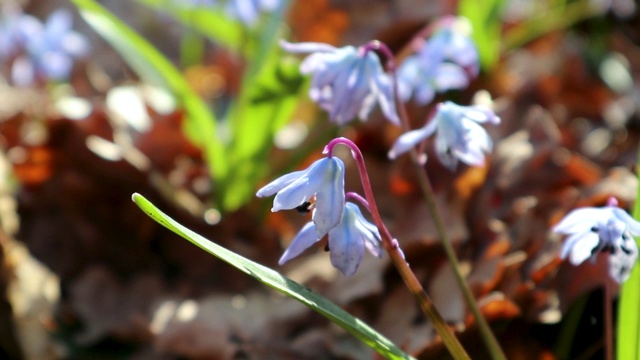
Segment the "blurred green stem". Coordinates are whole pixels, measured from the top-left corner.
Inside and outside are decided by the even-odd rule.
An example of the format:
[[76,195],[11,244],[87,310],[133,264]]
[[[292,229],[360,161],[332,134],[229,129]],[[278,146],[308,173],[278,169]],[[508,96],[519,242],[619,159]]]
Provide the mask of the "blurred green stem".
[[503,41],[503,52],[514,50],[535,39],[545,34],[561,29],[567,28],[579,22],[587,19],[599,14],[601,10],[591,4],[592,0],[579,0],[557,6],[546,13],[537,14],[512,28],[505,33]]

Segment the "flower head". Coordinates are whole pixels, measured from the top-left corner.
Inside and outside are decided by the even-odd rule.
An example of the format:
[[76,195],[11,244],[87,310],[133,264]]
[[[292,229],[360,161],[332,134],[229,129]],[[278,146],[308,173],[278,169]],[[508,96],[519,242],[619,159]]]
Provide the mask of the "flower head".
[[600,208],[588,207],[573,210],[567,215],[553,228],[554,232],[569,235],[563,245],[561,251],[561,256],[564,260],[568,255],[570,262],[574,265],[578,265],[590,258],[594,260],[598,253],[609,253],[609,275],[619,283],[624,282],[630,275],[638,256],[638,249],[635,241],[632,236],[640,236],[640,222],[635,220],[623,210],[617,207],[617,203],[613,202],[609,206]]
[[6,22],[3,39],[0,40],[1,45],[0,58],[14,57],[12,68],[12,75],[14,82],[19,85],[29,85],[38,77],[51,80],[62,80],[68,77],[73,65],[74,58],[85,56],[89,50],[89,43],[85,37],[71,29],[72,23],[72,14],[63,8],[52,13],[44,24],[33,16],[16,13]]
[[436,113],[432,120],[422,128],[406,132],[398,138],[387,155],[392,159],[408,151],[432,134],[437,132],[435,143],[436,153],[441,163],[451,169],[455,169],[459,160],[469,165],[482,166],[485,161],[484,153],[492,150],[492,140],[480,124],[488,122],[499,125],[500,119],[491,110],[478,106],[462,106],[449,102],[438,104]]
[[344,181],[344,164],[338,157],[327,157],[316,161],[308,169],[290,173],[280,177],[260,189],[256,195],[260,197],[266,197],[275,194],[272,210],[274,212],[285,209],[294,209],[309,201],[315,196],[315,209],[313,213],[313,221],[317,236],[321,238],[339,223],[342,217],[345,202]]
[[235,0],[227,2],[226,9],[227,14],[233,18],[240,20],[244,24],[248,26],[252,26],[256,24],[262,12],[271,12],[277,9],[278,5],[280,4],[280,0]]
[[[346,276],[354,275],[364,254],[364,249],[367,248],[371,254],[377,257],[381,257],[381,239],[377,228],[365,219],[357,205],[347,202],[344,206],[344,211],[340,223],[329,231],[328,246],[332,265],[337,268]],[[305,250],[320,240],[313,222],[308,222],[296,236],[279,261],[280,265],[299,255]]]
[[281,0],[230,0],[226,1],[214,0],[172,0],[176,5],[188,8],[195,8],[199,7],[220,10],[224,7],[224,12],[229,18],[237,20],[243,24],[250,27],[256,25],[262,13],[267,13],[275,11],[281,3]]
[[415,100],[420,104],[426,104],[432,101],[436,93],[454,89],[462,89],[468,86],[470,78],[477,76],[479,69],[479,58],[477,49],[470,36],[471,32],[471,27],[468,20],[462,17],[456,18],[447,17],[441,20],[435,27],[435,33],[427,40],[416,41],[417,47],[416,53],[408,56],[398,69],[398,84],[400,100],[408,101],[411,96],[415,94]]
[[314,43],[302,43],[294,44],[282,41],[282,46],[285,50],[294,53],[312,53],[301,63],[300,70],[303,74],[312,74],[312,82],[309,94],[311,99],[323,109],[329,112],[330,119],[340,125],[347,123],[357,116],[362,120],[365,120],[375,104],[379,104],[386,118],[397,125],[399,120],[394,103],[391,78],[384,70],[376,54],[365,46],[358,48],[351,46],[336,48],[328,44]]

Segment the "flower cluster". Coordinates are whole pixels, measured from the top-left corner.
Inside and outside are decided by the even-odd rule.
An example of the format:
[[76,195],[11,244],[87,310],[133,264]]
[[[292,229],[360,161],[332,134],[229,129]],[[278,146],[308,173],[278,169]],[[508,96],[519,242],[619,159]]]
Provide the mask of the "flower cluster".
[[0,27],[0,59],[8,63],[12,63],[11,69],[13,82],[17,85],[25,86],[33,83],[37,80],[52,80],[57,81],[67,79],[72,69],[74,60],[87,55],[89,51],[89,44],[86,38],[79,33],[72,30],[72,14],[66,10],[60,9],[51,14],[44,24],[36,18],[16,11],[2,20]]
[[281,3],[281,0],[232,0],[221,2],[218,0],[173,0],[178,5],[182,5],[206,7],[223,7],[226,15],[233,19],[235,19],[247,26],[254,26],[258,21],[262,13],[269,13],[275,11]]
[[474,43],[470,37],[471,31],[471,26],[468,20],[462,17],[454,18],[447,17],[441,20],[434,26],[434,34],[426,41],[421,39],[414,41],[416,52],[405,59],[398,69],[398,82],[399,96],[401,100],[408,101],[414,94],[416,102],[423,105],[432,101],[436,93],[454,89],[462,89],[468,86],[470,78],[477,76],[479,69],[479,61],[478,52]]
[[[459,160],[469,165],[480,166],[484,165],[485,161],[484,153],[492,150],[492,140],[480,124],[485,123],[500,124],[500,119],[489,109],[478,106],[462,106],[449,102],[438,104],[434,117],[422,128],[406,132],[397,139],[388,154],[389,158],[393,159],[412,148],[423,141],[433,133],[438,133],[435,142],[436,153],[441,163],[451,169],[455,169]],[[426,160],[426,154],[423,159]]]
[[356,48],[352,46],[337,48],[327,44],[317,43],[302,43],[294,44],[282,41],[282,47],[287,51],[293,53],[312,53],[301,63],[300,70],[303,74],[312,74],[312,81],[309,95],[312,100],[329,113],[330,119],[339,125],[343,125],[357,117],[361,120],[365,120],[377,102],[386,118],[394,124],[400,124],[394,101],[391,77],[385,72],[377,55],[367,46]]
[[345,276],[353,275],[357,270],[366,248],[375,256],[381,257],[381,240],[377,228],[365,219],[357,205],[346,201],[344,186],[344,166],[341,160],[336,157],[326,157],[315,162],[305,170],[293,172],[280,177],[260,189],[256,195],[260,197],[275,195],[272,211],[305,207],[315,198],[312,221],[306,224],[294,239],[279,261],[280,265],[297,256],[328,234],[328,244],[332,265],[342,271]]
[[602,208],[588,207],[577,209],[570,212],[553,228],[554,232],[569,235],[561,248],[561,256],[564,260],[567,256],[573,265],[578,265],[590,258],[594,260],[599,253],[608,253],[609,273],[612,278],[619,283],[624,282],[630,275],[638,256],[638,249],[633,236],[640,236],[640,222],[635,220],[623,210],[617,207],[617,202],[613,198],[607,206]]

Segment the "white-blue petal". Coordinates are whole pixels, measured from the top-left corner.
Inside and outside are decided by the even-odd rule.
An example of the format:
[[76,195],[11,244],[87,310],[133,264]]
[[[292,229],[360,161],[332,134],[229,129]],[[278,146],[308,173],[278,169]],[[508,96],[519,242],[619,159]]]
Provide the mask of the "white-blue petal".
[[632,240],[627,242],[625,248],[629,251],[629,255],[625,251],[619,250],[616,253],[609,256],[609,272],[610,276],[619,283],[622,283],[628,279],[634,266],[638,256],[638,249],[635,241]]
[[450,63],[444,63],[439,66],[437,71],[433,80],[435,87],[439,91],[444,91],[454,89],[463,89],[469,85],[469,80],[465,71],[457,65]]
[[599,243],[599,237],[597,233],[593,232],[587,232],[577,241],[573,245],[570,250],[569,257],[570,262],[574,265],[580,264],[593,255],[593,249],[597,247]]
[[292,183],[296,180],[304,175],[308,170],[303,170],[301,171],[296,171],[282,176],[274,180],[257,191],[256,196],[261,197],[268,197],[273,195]]
[[330,165],[327,158],[323,158],[313,163],[305,172],[303,175],[278,192],[274,199],[272,210],[273,212],[285,209],[292,209],[298,206],[312,198],[314,194],[318,192],[325,183],[325,179],[326,173],[329,169]]
[[[364,243],[362,236],[352,224],[352,220],[346,218],[345,221],[329,232],[329,239],[330,257],[332,265],[340,270],[346,276],[352,276],[356,271],[364,254]],[[347,216],[353,216],[351,214]]]
[[355,214],[354,225],[359,233],[361,234],[367,249],[373,256],[378,257],[382,257],[381,244],[381,238],[377,227],[366,220],[363,216],[359,208],[355,204],[347,203],[346,207]]
[[291,259],[298,256],[307,249],[320,240],[317,236],[314,223],[313,222],[309,222],[300,230],[285,252],[280,259],[278,263],[282,265]]
[[453,155],[452,144],[448,142],[448,138],[439,131],[435,139],[435,146],[436,154],[442,165],[453,171],[456,167],[458,162],[457,158]]
[[589,230],[585,230],[585,231],[574,233],[567,237],[562,245],[560,257],[564,260],[569,254],[574,245],[584,237],[592,231]]
[[395,125],[400,125],[400,120],[397,111],[393,91],[392,81],[388,74],[384,73],[380,67],[380,73],[375,76],[374,79],[377,90],[377,99],[381,109],[386,118]]
[[637,221],[626,212],[622,208],[612,207],[612,211],[615,216],[626,224],[629,231],[635,236],[640,236],[640,222]]
[[344,163],[336,157],[326,158],[323,174],[323,185],[317,190],[316,197],[315,207],[313,215],[313,221],[315,224],[318,237],[322,237],[339,224],[342,219],[345,203],[344,180]]
[[325,52],[330,52],[335,50],[336,48],[328,44],[314,42],[292,43],[282,40],[281,39],[280,44],[281,48],[288,52],[293,53],[302,53]]
[[573,210],[562,219],[558,224],[554,226],[553,231],[557,233],[562,233],[567,234],[577,232],[583,232],[598,224],[599,220],[608,218],[610,214],[610,210],[606,208],[597,208],[589,207],[587,208],[581,208]]
[[435,122],[432,120],[427,126],[414,130],[409,131],[403,134],[397,139],[388,153],[388,157],[391,159],[395,159],[400,155],[408,151],[415,146],[426,139],[430,135],[435,131]]

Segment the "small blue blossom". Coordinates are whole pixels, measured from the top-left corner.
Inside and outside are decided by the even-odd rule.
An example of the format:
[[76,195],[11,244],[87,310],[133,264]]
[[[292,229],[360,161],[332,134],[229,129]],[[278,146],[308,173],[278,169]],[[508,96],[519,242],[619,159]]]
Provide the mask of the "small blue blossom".
[[[332,265],[337,268],[346,276],[350,276],[355,273],[364,255],[365,247],[373,255],[377,257],[382,256],[380,235],[376,226],[366,220],[357,205],[347,202],[344,206],[343,218],[338,225],[330,230],[328,234],[328,245]],[[318,235],[313,222],[308,222],[296,236],[279,261],[280,265],[299,255],[321,239]]]
[[337,48],[327,44],[317,43],[302,43],[294,44],[282,41],[282,46],[286,51],[294,53],[312,53],[301,63],[300,70],[302,74],[312,74],[312,82],[309,94],[311,99],[329,113],[330,119],[340,125],[346,124],[357,116],[361,120],[366,120],[374,105],[378,102],[385,117],[394,124],[399,124],[399,119],[397,114],[393,96],[392,81],[390,77],[384,70],[377,55],[364,47],[356,48],[352,46]]
[[500,124],[500,118],[487,108],[476,106],[462,106],[449,102],[438,104],[436,113],[432,120],[422,128],[406,132],[397,139],[388,154],[389,158],[394,159],[401,154],[408,151],[434,133],[436,133],[435,146],[436,153],[441,163],[451,170],[455,169],[459,160],[469,165],[478,166],[483,166],[485,162],[485,153],[492,150],[492,140],[480,123]]
[[630,275],[638,256],[638,248],[633,236],[640,236],[640,223],[634,219],[614,203],[609,206],[600,208],[587,207],[574,210],[567,215],[553,228],[553,232],[569,235],[561,248],[561,256],[564,260],[568,255],[570,262],[574,265],[578,265],[590,258],[594,261],[598,253],[608,253],[609,271],[610,276],[619,283],[624,282]]
[[281,3],[282,0],[230,0],[226,1],[214,0],[173,0],[176,5],[182,5],[188,7],[216,8],[220,9],[224,8],[225,13],[231,18],[239,21],[247,26],[253,26],[258,22],[259,18],[262,13],[269,13],[275,11]]
[[345,202],[344,179],[344,164],[338,157],[327,157],[316,161],[308,169],[290,173],[282,176],[263,187],[257,193],[257,197],[265,197],[276,194],[271,212],[287,209],[293,209],[300,206],[309,201],[315,196],[315,208],[312,217],[317,235],[320,239],[339,223],[342,217]]
[[48,80],[63,80],[68,78],[72,68],[74,59],[87,55],[89,50],[89,43],[85,37],[71,29],[72,23],[71,13],[64,9],[59,9],[50,15],[44,24],[33,16],[16,13],[7,19],[3,19],[3,35],[0,35],[0,56],[6,61],[12,59],[12,77],[15,84],[24,86],[32,84],[36,79],[41,78]]
[[471,27],[468,20],[462,17],[453,19],[448,17],[436,24],[435,31],[431,37],[425,41],[421,39],[415,42],[417,48],[416,52],[405,59],[398,69],[398,87],[400,100],[407,102],[414,94],[416,102],[423,105],[432,101],[436,93],[454,89],[462,89],[468,87],[470,78],[477,76],[479,69],[479,60],[477,48],[470,37]]
[[246,25],[251,26],[256,24],[261,13],[267,13],[275,11],[280,4],[280,0],[233,0],[227,2],[226,8],[227,14],[233,18],[237,19]]

